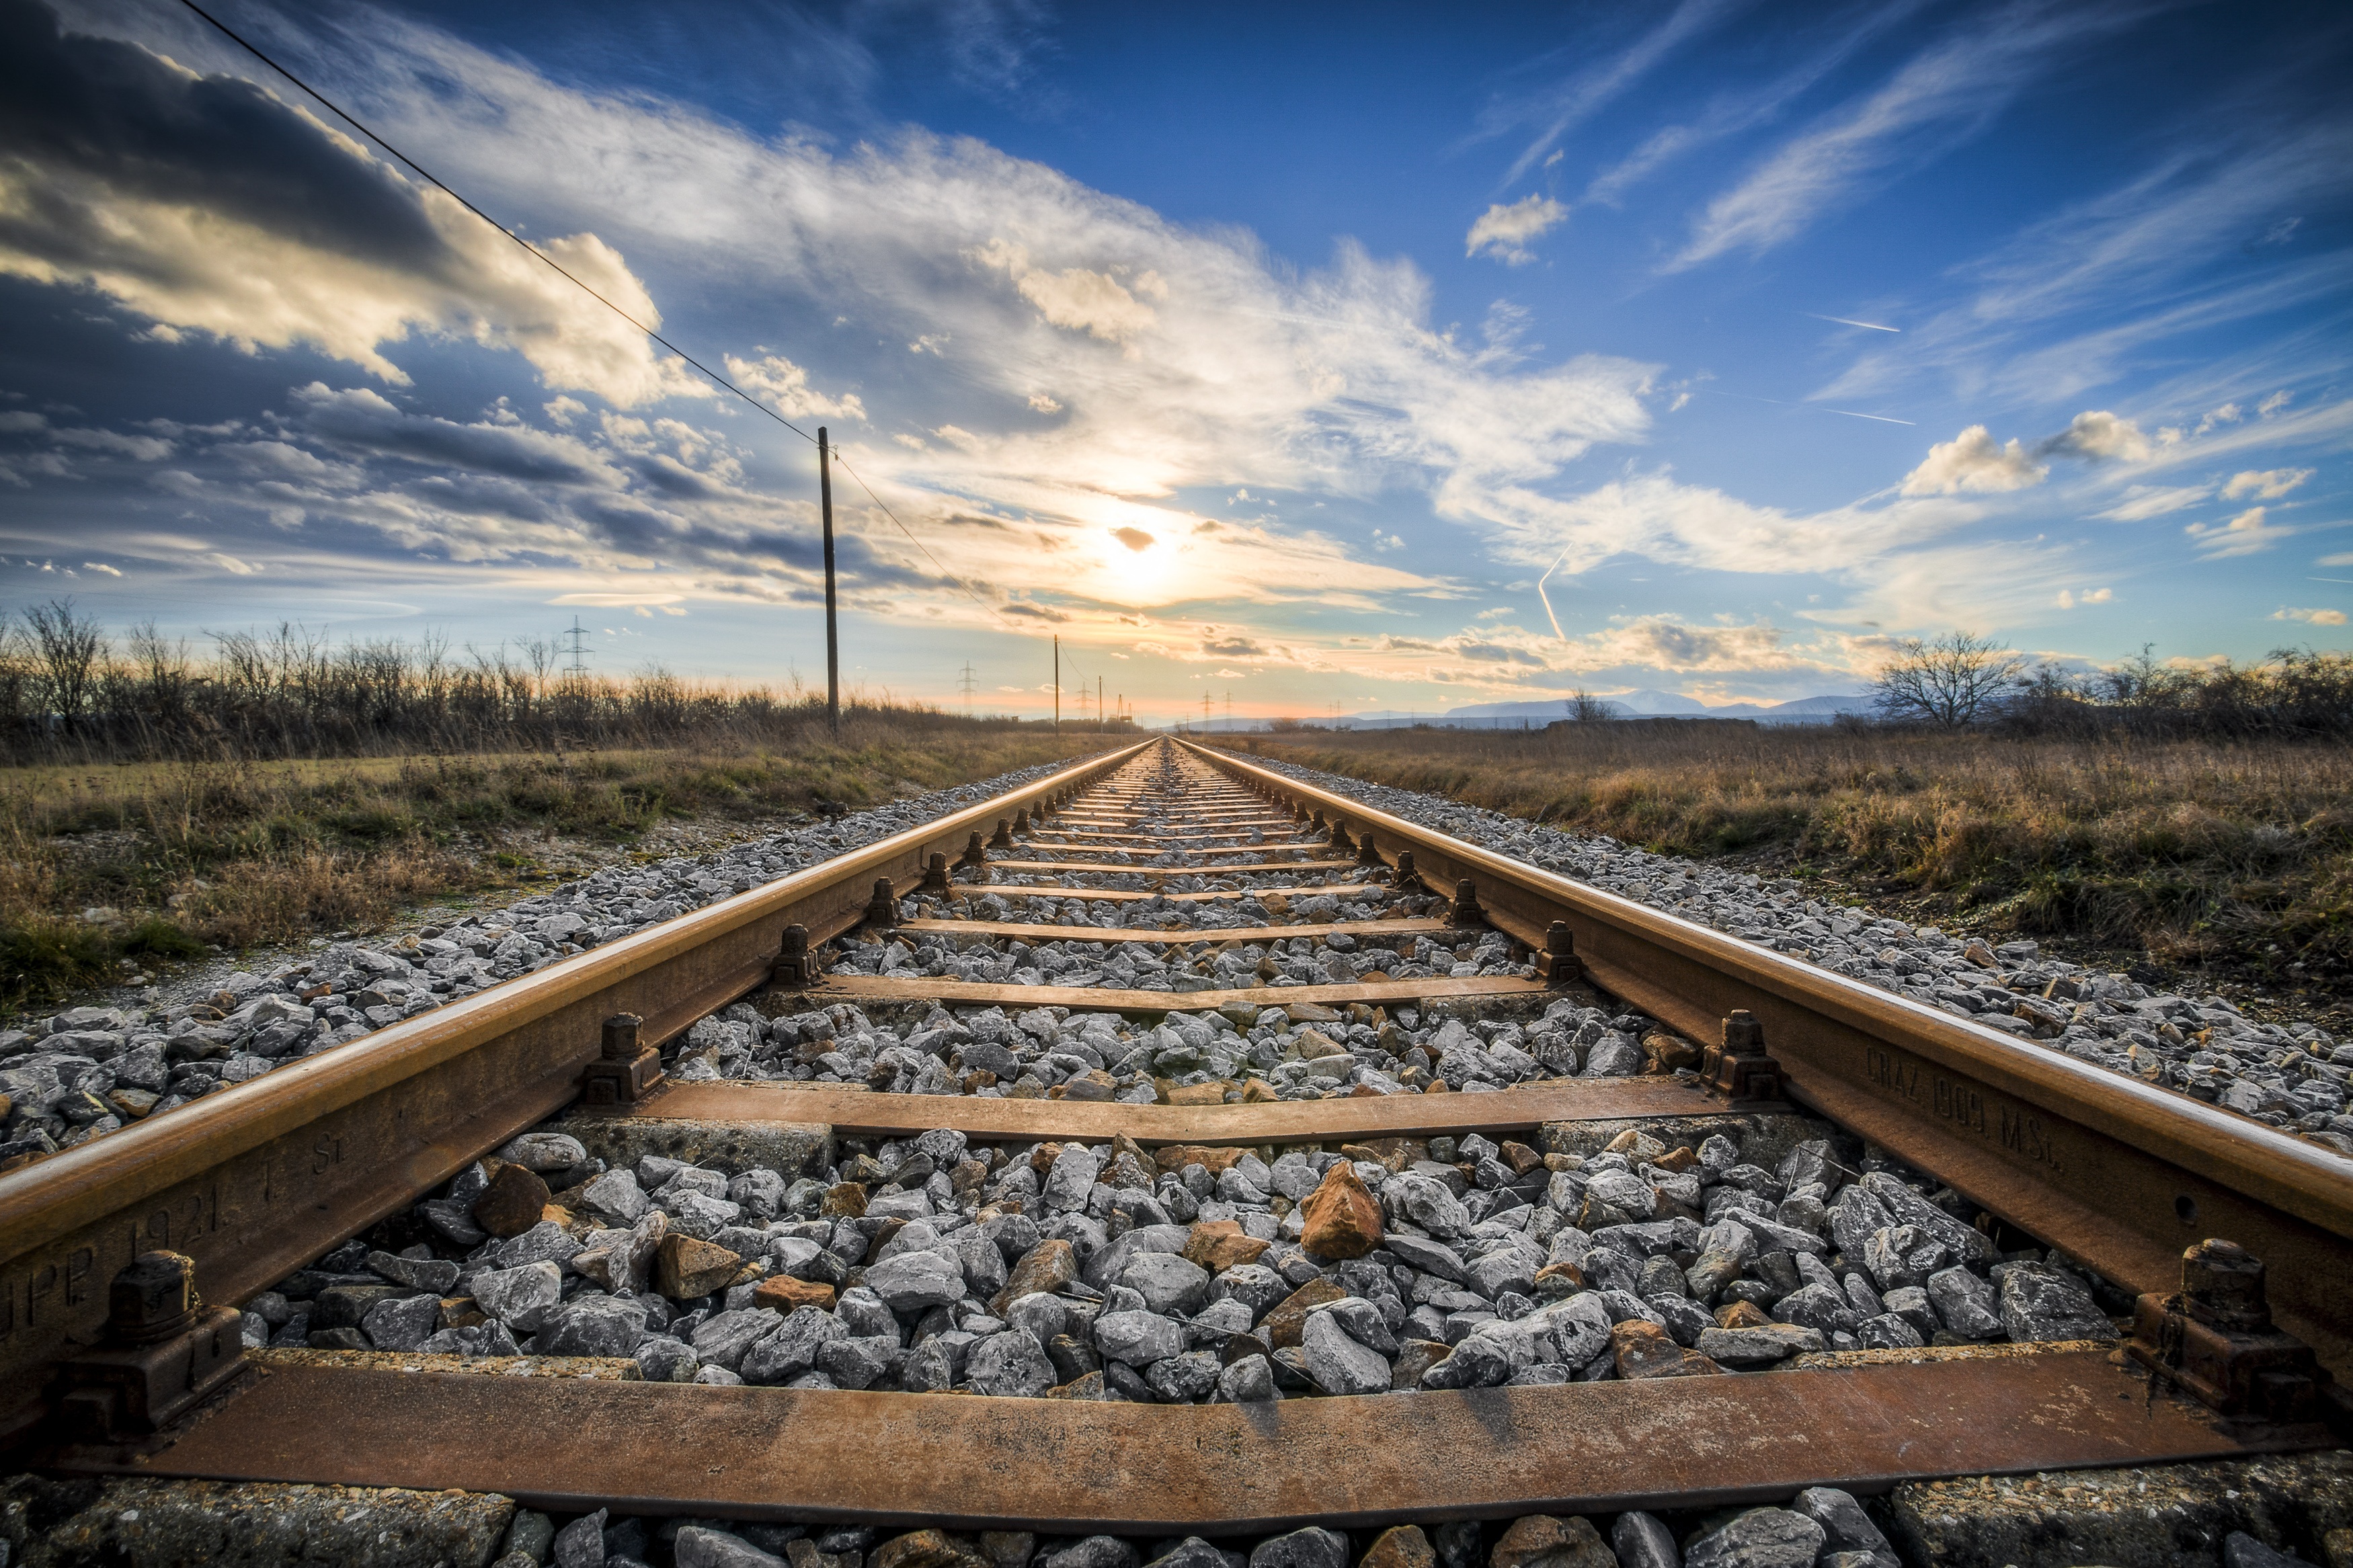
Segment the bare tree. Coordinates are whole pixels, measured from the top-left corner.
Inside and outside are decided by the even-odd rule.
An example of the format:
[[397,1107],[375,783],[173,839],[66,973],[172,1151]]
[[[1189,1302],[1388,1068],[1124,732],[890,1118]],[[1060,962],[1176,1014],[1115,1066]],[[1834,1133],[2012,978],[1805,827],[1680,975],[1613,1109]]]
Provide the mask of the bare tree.
[[1989,639],[1957,631],[1934,640],[1906,639],[1872,684],[1873,702],[1882,717],[1895,722],[1925,723],[1956,731],[1991,716],[2000,708],[2003,694],[2017,679],[2023,662],[2014,651]]
[[1579,687],[1565,701],[1567,715],[1570,720],[1579,722],[1591,722],[1613,720],[1618,715],[1615,706],[1606,700],[1597,697]]
[[49,708],[72,728],[89,708],[101,657],[107,652],[100,623],[93,617],[80,616],[69,597],[29,609],[26,615],[36,648],[37,665]]

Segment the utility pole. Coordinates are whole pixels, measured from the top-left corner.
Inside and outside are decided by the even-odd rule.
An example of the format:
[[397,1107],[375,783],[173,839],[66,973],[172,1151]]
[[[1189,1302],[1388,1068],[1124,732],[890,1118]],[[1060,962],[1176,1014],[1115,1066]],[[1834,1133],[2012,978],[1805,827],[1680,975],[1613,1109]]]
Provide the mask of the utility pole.
[[1059,736],[1060,700],[1060,695],[1059,649],[1059,634],[1053,637],[1053,732]]
[[825,585],[828,721],[833,733],[838,737],[840,726],[837,608],[836,553],[831,500],[828,431],[823,426],[818,431]]
[[1095,707],[1097,728],[1099,731],[1103,731],[1106,726],[1103,703],[1103,678],[1099,674]]
[[1230,688],[1225,691],[1225,716],[1228,732],[1231,732],[1233,728]]

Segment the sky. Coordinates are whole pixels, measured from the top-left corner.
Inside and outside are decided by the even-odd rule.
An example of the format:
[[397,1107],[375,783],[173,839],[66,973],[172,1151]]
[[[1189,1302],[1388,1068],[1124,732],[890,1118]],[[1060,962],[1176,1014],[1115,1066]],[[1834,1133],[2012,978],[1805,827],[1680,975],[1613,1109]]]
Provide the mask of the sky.
[[1523,6],[1053,6],[1041,0],[367,5],[220,0],[216,15],[543,256],[533,256],[171,0],[0,0],[0,611],[69,595],[116,631],[142,620],[186,640],[289,620],[336,638],[434,637],[486,651],[583,626],[596,670],[822,685],[825,664],[816,430],[834,441],[844,688],[961,710],[1050,711],[1058,636],[1067,716],[1096,685],[1146,721],[1446,708],[1655,688],[1720,704],[1857,691],[1900,639],[1966,630],[2079,669],[2139,653],[2190,661],[2352,646],[2353,13],[2332,4],[1670,2]]

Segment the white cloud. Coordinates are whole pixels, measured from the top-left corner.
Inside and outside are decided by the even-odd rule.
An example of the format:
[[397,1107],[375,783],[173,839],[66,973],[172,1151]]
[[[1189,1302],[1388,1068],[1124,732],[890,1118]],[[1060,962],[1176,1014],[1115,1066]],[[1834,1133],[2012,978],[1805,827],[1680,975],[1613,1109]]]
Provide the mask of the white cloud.
[[2015,490],[2040,483],[2049,473],[2048,467],[2035,463],[2015,437],[2003,446],[1994,442],[1986,426],[1975,425],[1965,429],[1952,441],[1932,445],[1926,458],[1904,479],[1901,489],[1905,496],[1947,495],[1964,491],[1997,492]]
[[2056,596],[2055,602],[2061,609],[2073,609],[2079,606],[2109,603],[2113,598],[2113,591],[2106,587],[2077,593],[2069,589],[2062,589]]
[[83,565],[85,569],[119,578],[123,575],[121,570],[111,565],[94,562],[84,562]]
[[1473,224],[1467,234],[1465,257],[1476,257],[1482,251],[1513,266],[1522,265],[1535,259],[1530,243],[1567,219],[1569,208],[1557,201],[1539,195],[1532,195],[1514,204],[1493,204]]
[[1540,160],[1546,168],[1559,161],[1553,146],[1567,131],[1584,121],[1625,91],[1685,42],[1702,35],[1744,8],[1739,0],[1681,0],[1674,10],[1626,48],[1599,59],[1569,78],[1537,93],[1494,105],[1482,115],[1482,133],[1493,136],[1531,122],[1541,128],[1511,166],[1505,181],[1516,181]]
[[2274,612],[2270,618],[2276,621],[2291,621],[2303,622],[2316,626],[2338,626],[2347,625],[2348,618],[2345,612],[2331,608],[2307,608],[2282,607]]
[[2266,520],[2266,509],[2261,506],[2247,510],[2222,525],[2189,524],[2184,531],[2208,558],[2228,558],[2260,552],[2298,531],[2295,529],[2272,525]]
[[2213,493],[2211,486],[2159,487],[2135,485],[2125,490],[2125,499],[2116,505],[2094,515],[2104,519],[2121,521],[2139,521],[2181,510],[2203,500]]
[[2153,453],[2153,445],[2134,421],[2104,410],[2094,410],[2078,414],[2066,430],[2038,444],[2038,454],[2067,455],[2093,460],[2146,461]]
[[807,371],[785,356],[764,351],[759,361],[748,361],[731,354],[723,360],[729,377],[789,419],[818,417],[866,420],[863,404],[854,393],[828,397],[810,387]]
[[2265,500],[2281,499],[2313,477],[2316,470],[2310,468],[2274,468],[2264,470],[2242,470],[2234,475],[2224,486],[2221,492],[2225,498],[2234,500],[2252,495]]
[[1915,56],[1873,93],[1823,118],[1765,159],[1740,184],[1715,198],[1697,221],[1686,247],[1668,264],[1671,270],[1689,268],[1734,249],[1762,251],[1791,239],[1825,211],[1907,161],[1915,161],[1982,130],[2028,80],[2065,59],[2064,47],[2130,18],[2128,7],[2065,9],[2022,0],[1990,17],[1968,21],[1951,38]]
[[1123,342],[1151,327],[1157,319],[1155,311],[1138,299],[1138,293],[1165,300],[1167,288],[1156,272],[1148,270],[1134,279],[1133,289],[1110,272],[1072,267],[1051,272],[1030,265],[1028,248],[994,237],[984,245],[966,249],[965,258],[986,269],[1006,271],[1018,290],[1052,325],[1086,332],[1105,342]]
[[1035,412],[1050,415],[1060,412],[1063,405],[1049,395],[1042,393],[1034,393],[1028,398],[1028,405]]

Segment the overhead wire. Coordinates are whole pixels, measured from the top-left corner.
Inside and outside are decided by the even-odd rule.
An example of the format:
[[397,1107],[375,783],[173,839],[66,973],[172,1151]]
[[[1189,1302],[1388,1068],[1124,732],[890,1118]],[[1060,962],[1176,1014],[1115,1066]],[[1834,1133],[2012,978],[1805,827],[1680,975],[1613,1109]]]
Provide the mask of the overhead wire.
[[[441,193],[542,262],[625,321],[751,407],[815,446],[818,438],[685,351],[575,274],[546,252],[494,218],[252,42],[193,0],[179,0],[182,5]],[[835,460],[854,478],[873,503],[943,576],[955,583],[973,601],[1017,636],[1023,633],[959,574],[949,570],[843,458],[839,446],[830,447]]]

